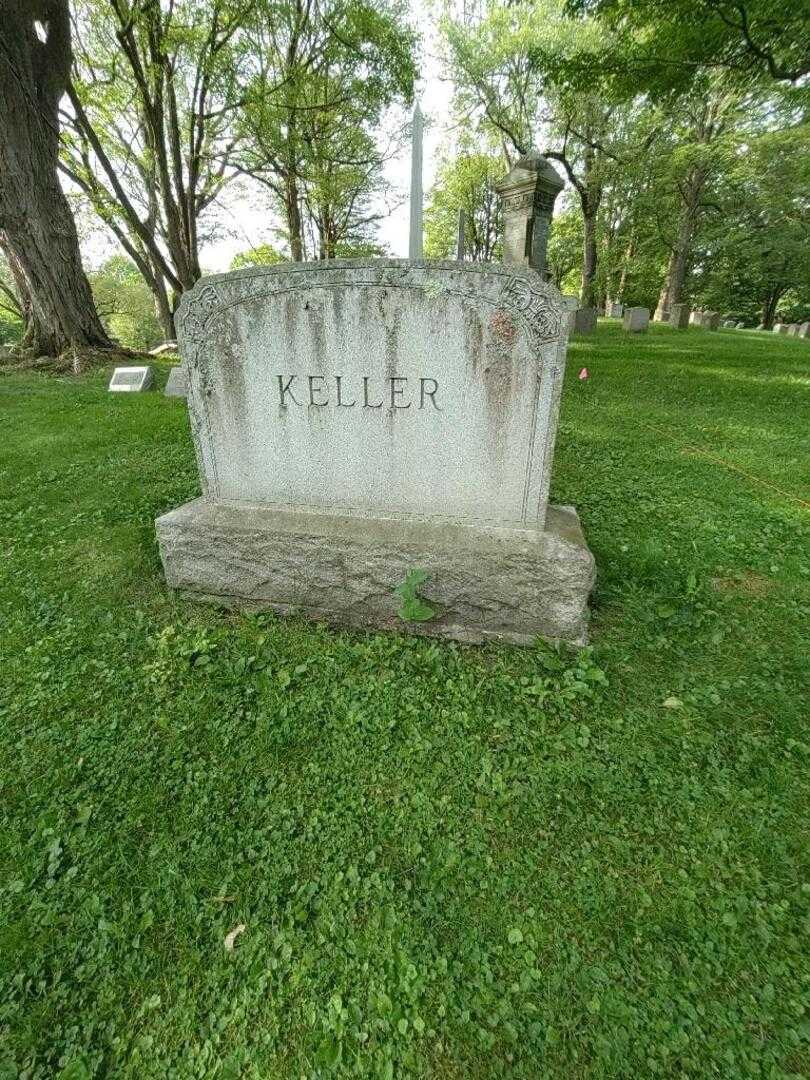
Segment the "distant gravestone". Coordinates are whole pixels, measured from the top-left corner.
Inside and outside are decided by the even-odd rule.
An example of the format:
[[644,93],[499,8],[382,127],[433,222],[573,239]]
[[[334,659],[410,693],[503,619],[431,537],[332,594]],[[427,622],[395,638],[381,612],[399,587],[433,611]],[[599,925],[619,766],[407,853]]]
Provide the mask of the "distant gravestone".
[[689,319],[691,325],[700,326],[702,319],[702,311],[699,309],[693,309],[690,315],[690,321]]
[[649,308],[641,307],[629,307],[625,309],[623,319],[623,327],[625,331],[636,333],[639,332],[646,332],[649,326],[650,316]]
[[761,331],[765,330],[765,326],[763,322],[755,328],[757,331]]
[[739,330],[740,329],[745,329],[745,323],[741,321],[740,321],[735,324],[735,329]]
[[182,297],[177,317],[180,348],[189,381],[189,413],[204,495],[156,520],[159,547],[168,584],[190,597],[238,607],[292,611],[339,624],[408,629],[468,641],[492,639],[527,644],[542,636],[582,642],[587,634],[587,598],[594,580],[594,564],[573,508],[547,505],[567,338],[566,316],[556,289],[533,270],[514,266],[377,260],[355,260],[252,268],[204,279]]
[[597,326],[597,309],[594,307],[580,307],[573,314],[573,324],[572,328],[574,332],[585,334],[591,333],[595,331]]
[[720,315],[716,312],[706,312],[703,316],[702,324],[704,328],[714,331],[720,328]]
[[150,355],[158,356],[168,352],[177,352],[177,341],[167,341],[150,350]]
[[723,320],[722,325],[723,328],[735,328],[736,324],[734,320]]
[[800,325],[799,333],[798,336],[802,338],[806,338],[810,337],[810,321],[806,321]]
[[789,325],[782,323],[775,323],[773,328],[773,332],[779,334],[787,334],[789,331]]
[[671,306],[669,324],[677,329],[687,329],[690,321],[690,314],[689,305],[684,303],[676,303]]
[[140,392],[150,389],[153,380],[152,369],[148,364],[143,366],[117,367],[114,371],[107,389],[112,392]]
[[507,175],[494,186],[500,197],[504,224],[502,246],[504,263],[527,266],[543,274],[546,269],[546,253],[554,203],[565,183],[549,161],[539,152],[533,151],[521,157]]
[[789,336],[798,336],[799,324],[789,324],[787,332]]
[[570,336],[574,330],[575,314],[579,307],[579,298],[570,294],[561,296],[561,304],[564,311],[568,313],[565,321],[565,325]]
[[608,303],[606,306],[606,311],[605,313],[607,317],[618,319],[623,317],[623,305],[620,303]]
[[188,384],[187,375],[184,366],[181,364],[174,367],[170,370],[164,391],[165,396],[170,397],[179,397],[186,398],[188,394]]

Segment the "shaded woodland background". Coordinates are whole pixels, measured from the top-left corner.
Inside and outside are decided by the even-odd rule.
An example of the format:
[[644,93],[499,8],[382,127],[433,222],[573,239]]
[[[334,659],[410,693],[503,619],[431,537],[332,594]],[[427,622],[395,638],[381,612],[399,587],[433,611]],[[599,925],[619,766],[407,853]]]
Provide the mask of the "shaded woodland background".
[[[244,250],[233,265],[386,254],[378,228],[401,194],[384,181],[384,164],[403,147],[421,64],[426,13],[436,26],[454,121],[426,207],[426,256],[454,257],[459,209],[464,212],[469,259],[499,258],[499,210],[492,183],[532,146],[545,152],[568,182],[558,202],[549,250],[550,273],[559,287],[598,307],[615,300],[661,310],[684,300],[756,326],[810,318],[810,154],[808,2],[674,0],[663,7],[654,0],[468,0],[415,8],[402,0],[8,0],[0,40],[0,91],[7,106],[0,119],[0,341],[28,354],[56,355],[68,348],[124,346],[142,350],[174,336],[173,314],[179,298],[204,273],[205,251],[223,227],[219,206],[238,191],[260,202],[275,225],[272,242]],[[102,229],[118,252],[84,272],[81,246]]]

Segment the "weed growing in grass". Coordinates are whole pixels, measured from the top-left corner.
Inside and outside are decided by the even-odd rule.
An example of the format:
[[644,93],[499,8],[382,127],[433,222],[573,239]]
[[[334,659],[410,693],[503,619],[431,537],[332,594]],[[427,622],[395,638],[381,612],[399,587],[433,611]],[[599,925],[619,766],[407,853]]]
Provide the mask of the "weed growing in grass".
[[415,569],[408,572],[404,580],[395,590],[403,601],[397,615],[404,621],[417,622],[428,621],[434,617],[436,613],[435,609],[420,596],[418,591],[427,581],[429,575],[424,570]]

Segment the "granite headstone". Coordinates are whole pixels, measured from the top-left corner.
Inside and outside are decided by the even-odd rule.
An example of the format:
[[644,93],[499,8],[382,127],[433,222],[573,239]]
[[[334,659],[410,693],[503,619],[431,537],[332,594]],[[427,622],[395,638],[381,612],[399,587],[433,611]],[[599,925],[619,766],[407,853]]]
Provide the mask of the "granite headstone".
[[625,308],[623,319],[623,326],[624,330],[632,333],[645,332],[649,329],[650,313],[648,308],[638,306]]
[[580,307],[573,314],[573,323],[572,328],[575,333],[586,334],[594,332],[597,327],[597,309],[594,307]]
[[[177,317],[179,343],[189,382],[189,412],[204,496],[157,519],[158,540],[168,584],[194,598],[240,607],[296,611],[334,623],[403,628],[465,640],[497,639],[528,644],[538,635],[581,642],[586,639],[587,601],[595,570],[573,507],[549,507],[548,493],[567,340],[566,316],[556,289],[532,270],[511,266],[377,260],[251,268],[205,279],[183,296]],[[399,619],[396,589],[416,569],[426,573],[422,594],[436,615],[415,625]]]

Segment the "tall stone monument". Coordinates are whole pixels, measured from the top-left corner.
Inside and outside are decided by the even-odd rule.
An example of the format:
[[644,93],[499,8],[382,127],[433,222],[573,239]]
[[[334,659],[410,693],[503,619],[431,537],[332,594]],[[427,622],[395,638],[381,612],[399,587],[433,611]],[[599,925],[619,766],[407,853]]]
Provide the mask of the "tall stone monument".
[[526,266],[545,275],[547,245],[554,203],[557,196],[564,186],[564,182],[546,158],[537,151],[520,158],[510,172],[494,186],[502,199],[504,222],[503,263]]
[[[156,520],[159,547],[169,586],[192,598],[245,608],[271,608],[344,624],[407,629],[469,641],[492,639],[529,644],[537,635],[583,642],[587,631],[587,598],[594,580],[594,564],[573,508],[547,505],[567,338],[566,316],[556,289],[532,270],[470,263],[360,260],[252,268],[203,279],[181,300],[177,320],[180,347],[189,382],[188,406],[204,495]],[[416,582],[429,614],[423,621],[409,622],[398,588]]]
[[409,259],[414,260],[422,260],[423,250],[423,118],[418,102],[414,106],[412,121],[412,142],[409,241]]

